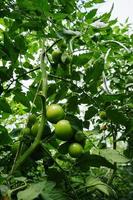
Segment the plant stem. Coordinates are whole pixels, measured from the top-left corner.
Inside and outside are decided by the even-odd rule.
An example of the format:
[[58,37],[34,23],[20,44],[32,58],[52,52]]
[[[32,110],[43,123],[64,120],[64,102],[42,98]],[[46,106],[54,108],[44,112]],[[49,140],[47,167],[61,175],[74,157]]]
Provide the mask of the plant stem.
[[[112,130],[113,144],[113,149],[116,150],[117,146],[116,138],[117,136],[117,130],[115,127],[115,131],[112,124],[112,121],[111,123]],[[111,184],[112,184],[114,178],[116,173],[117,168],[117,164],[118,163],[114,162],[114,168],[111,172],[110,178],[109,178],[107,183],[110,185]]]
[[[36,137],[35,138],[34,142],[31,145],[24,153],[21,157],[19,157],[10,173],[11,174],[13,174],[15,170],[22,166],[22,165],[29,156],[33,153],[36,148],[40,143],[43,132],[46,122],[46,101],[47,85],[47,78],[46,65],[44,59],[44,55],[46,54],[42,53],[41,58],[41,66],[40,66],[42,73],[42,92],[39,93],[40,97],[41,95],[42,105],[42,114],[40,126]],[[44,47],[44,44],[43,45]]]

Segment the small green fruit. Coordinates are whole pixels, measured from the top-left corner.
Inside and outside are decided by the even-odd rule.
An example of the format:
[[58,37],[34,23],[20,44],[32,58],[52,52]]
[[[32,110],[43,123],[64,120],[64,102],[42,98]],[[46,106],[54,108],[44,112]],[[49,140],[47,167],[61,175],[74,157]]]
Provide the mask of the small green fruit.
[[21,131],[21,135],[23,136],[30,135],[30,128],[26,127],[27,128],[23,128]]
[[64,51],[67,47],[66,41],[64,40],[60,40],[58,43],[58,45],[59,49],[60,49]]
[[54,50],[52,53],[52,58],[55,63],[60,63],[61,62],[61,58],[62,52],[59,50]]
[[75,141],[80,142],[85,140],[86,138],[83,132],[81,131],[77,131],[79,132],[76,132],[74,137],[75,139]]
[[33,114],[29,116],[28,119],[27,125],[30,129],[34,123],[35,123],[37,119],[35,115]]
[[70,145],[68,151],[71,157],[76,158],[80,157],[83,152],[83,146],[82,148],[81,144],[77,143],[73,143],[71,144]]
[[106,120],[107,118],[106,112],[105,111],[101,111],[100,113],[99,111],[99,116],[102,120]]
[[35,138],[38,132],[39,126],[37,122],[31,127],[31,133]]

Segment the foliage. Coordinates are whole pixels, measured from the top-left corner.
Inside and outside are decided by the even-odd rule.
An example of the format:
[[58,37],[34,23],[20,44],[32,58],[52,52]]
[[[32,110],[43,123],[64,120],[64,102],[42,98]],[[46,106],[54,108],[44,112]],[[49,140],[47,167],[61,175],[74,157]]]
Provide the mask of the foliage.
[[[59,199],[90,200],[104,199],[102,200],[117,199],[132,199],[132,188],[133,180],[132,173],[133,169],[132,165],[133,151],[133,80],[132,76],[133,72],[132,47],[133,41],[133,35],[128,33],[130,28],[128,22],[123,25],[119,25],[116,19],[110,19],[113,5],[110,12],[99,15],[95,5],[104,2],[104,0],[75,1],[57,0],[22,0],[0,0],[0,7],[0,116],[0,199],[24,199],[43,199],[52,200]],[[64,143],[55,133],[60,119],[67,121],[69,125],[70,137]],[[55,121],[47,119],[47,105],[57,105],[61,105],[61,117]],[[78,144],[81,148],[82,154],[76,158],[71,157],[68,153],[70,146],[74,143]],[[61,133],[68,132],[63,125]]]

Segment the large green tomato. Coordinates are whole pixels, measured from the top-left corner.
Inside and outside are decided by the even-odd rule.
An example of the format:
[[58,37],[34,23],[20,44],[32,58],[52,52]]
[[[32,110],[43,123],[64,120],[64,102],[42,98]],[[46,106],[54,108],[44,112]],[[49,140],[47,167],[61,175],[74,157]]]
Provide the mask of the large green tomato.
[[80,155],[81,157],[81,155],[83,152],[83,148],[81,144],[77,143],[74,143],[70,144],[70,145],[68,149],[68,151],[71,157],[76,158],[78,158]]
[[66,141],[71,139],[73,135],[73,130],[69,121],[67,120],[60,120],[55,126],[55,134],[57,138],[61,140]]
[[63,119],[65,114],[63,109],[60,105],[56,104],[52,104],[48,106],[46,110],[46,114],[48,121],[53,122],[51,123],[55,123],[62,119]]

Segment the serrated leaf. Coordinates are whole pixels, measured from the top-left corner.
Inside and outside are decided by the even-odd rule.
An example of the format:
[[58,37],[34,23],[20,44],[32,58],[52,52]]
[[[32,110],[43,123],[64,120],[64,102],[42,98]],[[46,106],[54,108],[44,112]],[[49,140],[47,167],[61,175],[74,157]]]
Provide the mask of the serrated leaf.
[[124,163],[128,162],[129,161],[125,156],[121,154],[117,151],[113,149],[107,148],[108,149],[103,149],[99,150],[99,154],[108,160],[113,162]]
[[12,113],[12,111],[8,103],[5,98],[1,97],[0,100],[0,110],[5,112],[8,113]]

